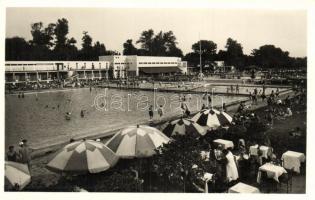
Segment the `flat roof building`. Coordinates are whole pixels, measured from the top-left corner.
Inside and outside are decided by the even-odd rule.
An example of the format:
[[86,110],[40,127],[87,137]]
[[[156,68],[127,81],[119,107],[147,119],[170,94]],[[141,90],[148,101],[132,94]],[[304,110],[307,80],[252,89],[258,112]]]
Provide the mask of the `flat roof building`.
[[99,56],[99,61],[106,61],[110,62],[110,66],[113,70],[115,78],[124,78],[127,76],[155,75],[160,74],[160,75],[167,74],[173,74],[177,73],[186,74],[187,72],[187,61],[182,61],[180,57],[170,57],[148,56],[124,55],[111,55],[109,56]]
[[139,76],[155,76],[175,74],[179,73],[183,74],[187,74],[187,62],[178,57],[141,56],[131,55],[126,56],[116,55],[110,55],[108,56],[100,56],[98,61],[9,61],[5,62],[5,77],[6,83],[42,82],[49,82],[55,80],[63,80],[72,77],[80,80],[111,79],[116,79]]
[[6,83],[13,83],[36,82],[49,82],[55,80],[63,80],[74,76],[78,79],[86,80],[103,79],[108,78],[109,62],[105,61],[6,61],[5,64],[5,79]]

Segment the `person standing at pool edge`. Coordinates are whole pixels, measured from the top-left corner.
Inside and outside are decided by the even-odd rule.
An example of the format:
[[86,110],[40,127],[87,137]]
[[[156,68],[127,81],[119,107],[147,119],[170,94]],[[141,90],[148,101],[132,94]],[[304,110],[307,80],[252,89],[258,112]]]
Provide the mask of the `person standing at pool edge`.
[[163,114],[163,108],[161,104],[158,109],[158,113],[160,117],[160,120],[162,118]]
[[236,88],[236,93],[239,94],[239,85],[237,83]]
[[151,121],[153,118],[153,107],[154,106],[150,105],[149,110],[149,115]]
[[22,146],[20,150],[19,148],[19,155],[21,159],[21,163],[27,164],[30,169],[31,154],[30,156],[31,151],[27,143],[27,140],[25,139],[22,140]]
[[10,145],[12,146],[9,146],[9,149],[6,155],[7,155],[7,160],[10,161],[17,162],[17,154],[15,150],[14,151],[14,146]]
[[277,98],[278,98],[280,93],[279,88],[277,88],[276,91],[275,95],[276,97]]
[[210,94],[208,94],[208,107],[212,106],[211,107],[213,106],[211,104],[212,100]]

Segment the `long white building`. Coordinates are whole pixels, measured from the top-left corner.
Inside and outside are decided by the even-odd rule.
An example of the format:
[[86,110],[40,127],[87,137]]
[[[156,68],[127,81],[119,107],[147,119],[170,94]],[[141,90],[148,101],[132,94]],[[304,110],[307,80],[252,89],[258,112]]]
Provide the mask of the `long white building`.
[[74,76],[78,79],[86,80],[91,79],[103,79],[108,78],[109,64],[111,63],[104,61],[6,61],[5,64],[5,79],[6,83],[12,83],[35,82],[49,82],[57,79],[61,80],[69,78]]
[[187,62],[183,61],[178,57],[168,57],[146,56],[128,56],[113,55],[109,56],[100,56],[98,61],[9,61],[5,62],[5,77],[6,83],[38,82],[38,81],[49,82],[56,79],[61,80],[71,77],[75,77],[80,80],[90,80],[115,79],[139,76],[147,76],[179,73],[183,74],[187,74]]

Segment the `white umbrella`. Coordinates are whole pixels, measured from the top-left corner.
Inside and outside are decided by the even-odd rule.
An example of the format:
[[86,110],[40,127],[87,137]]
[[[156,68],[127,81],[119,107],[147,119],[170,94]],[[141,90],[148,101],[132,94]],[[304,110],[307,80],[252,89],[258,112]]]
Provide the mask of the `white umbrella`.
[[139,125],[135,126],[129,126],[121,130],[117,133],[106,143],[107,147],[111,149],[118,156],[122,158],[146,157],[152,156],[155,152],[154,150],[158,147],[165,143],[169,143],[169,138],[162,133],[162,132],[155,128],[149,126],[143,125]]
[[27,165],[26,164],[16,163],[18,162],[5,161],[5,184],[7,187],[12,189],[13,187],[14,189],[17,184],[19,190],[22,190],[26,185],[30,183],[31,179],[30,173]]
[[64,172],[80,174],[87,173],[97,173],[108,169],[113,166],[117,163],[118,159],[114,152],[113,152],[102,143],[92,140],[85,140],[81,141],[77,141],[67,145],[58,152],[55,155],[51,160],[46,166],[49,170],[57,172]]

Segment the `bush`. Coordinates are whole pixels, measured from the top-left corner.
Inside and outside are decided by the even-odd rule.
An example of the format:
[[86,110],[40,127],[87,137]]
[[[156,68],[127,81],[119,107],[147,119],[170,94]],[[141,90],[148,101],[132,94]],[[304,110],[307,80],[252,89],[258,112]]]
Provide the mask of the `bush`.
[[235,143],[233,144],[237,144],[239,139],[241,139],[248,140],[247,129],[247,128],[241,125],[233,125],[228,129],[228,133],[226,134],[230,135],[231,140]]
[[171,187],[177,190],[192,191],[191,180],[197,179],[197,175],[193,172],[192,167],[194,164],[198,166],[198,170],[205,172],[214,172],[214,168],[212,168],[211,163],[207,164],[201,159],[200,152],[203,148],[202,142],[194,137],[187,135],[181,136],[175,136],[174,140],[169,143],[164,145],[157,150],[157,154],[152,158],[152,167],[159,177],[159,179],[163,181],[163,191],[167,190],[166,186],[167,187]]
[[141,184],[140,180],[136,179],[135,180],[135,175],[129,170],[123,170],[119,172],[117,172],[117,171],[112,174],[111,175],[98,180],[95,185],[95,192],[138,192]]

